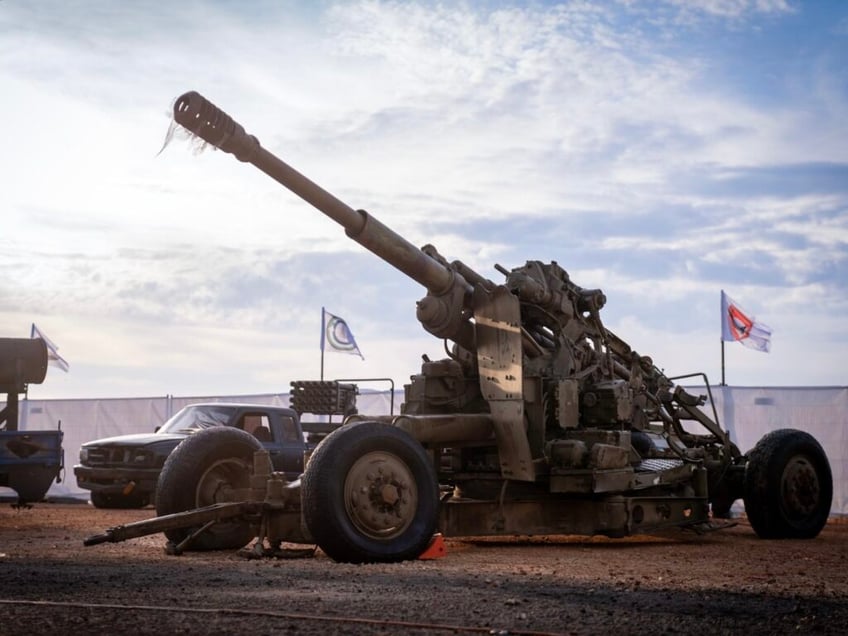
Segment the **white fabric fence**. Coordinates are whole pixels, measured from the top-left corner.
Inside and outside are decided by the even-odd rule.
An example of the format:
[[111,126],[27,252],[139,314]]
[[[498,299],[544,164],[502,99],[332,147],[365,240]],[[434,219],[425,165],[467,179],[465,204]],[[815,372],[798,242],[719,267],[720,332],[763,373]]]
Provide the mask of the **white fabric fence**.
[[[834,483],[832,515],[848,515],[848,387],[751,388],[749,387],[713,387],[712,394],[720,422],[743,453],[749,451],[764,434],[779,428],[795,428],[809,432],[820,442],[830,460]],[[86,441],[131,433],[151,432],[185,405],[198,402],[246,402],[289,406],[289,394],[277,394],[201,397],[172,397],[116,399],[22,400],[20,404],[20,430],[55,429],[60,421],[64,434],[65,472],[61,482],[53,483],[47,497],[87,499],[89,492],[78,488],[73,473],[73,465],[78,462],[79,447]],[[390,413],[391,392],[363,392],[356,398],[359,413],[377,415]],[[403,392],[396,391],[393,411],[398,412]],[[687,389],[694,393],[706,393],[702,386]],[[0,488],[0,495],[15,496],[11,490]],[[705,408],[711,414],[710,403]]]
[[[785,428],[793,428],[808,432],[820,443],[829,460],[833,476],[834,488],[831,515],[848,515],[848,387],[790,387],[770,388],[724,387],[713,388],[713,397],[720,422],[743,453],[750,451],[761,437],[770,431]],[[697,389],[689,389],[690,392],[697,393]],[[712,413],[707,403],[707,412]]]

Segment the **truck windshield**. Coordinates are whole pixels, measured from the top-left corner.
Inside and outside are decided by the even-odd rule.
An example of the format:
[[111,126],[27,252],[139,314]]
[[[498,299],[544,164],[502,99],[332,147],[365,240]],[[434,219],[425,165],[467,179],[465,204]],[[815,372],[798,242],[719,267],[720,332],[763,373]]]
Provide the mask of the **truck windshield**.
[[188,406],[181,410],[170,419],[159,429],[158,433],[189,433],[206,428],[226,425],[232,415],[232,409],[213,406]]

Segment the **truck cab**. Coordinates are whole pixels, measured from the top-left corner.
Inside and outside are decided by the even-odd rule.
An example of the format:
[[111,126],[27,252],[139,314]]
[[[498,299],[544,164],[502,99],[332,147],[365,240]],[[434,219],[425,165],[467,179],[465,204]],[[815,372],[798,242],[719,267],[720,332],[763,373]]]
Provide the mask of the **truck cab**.
[[167,457],[186,438],[201,430],[216,427],[235,427],[254,435],[269,452],[274,469],[284,473],[288,479],[295,479],[303,471],[303,457],[307,447],[297,412],[288,408],[256,404],[226,403],[199,403],[186,406],[153,432],[118,436],[94,440],[83,444],[74,472],[79,488],[91,491],[91,502],[97,508],[141,508],[153,502],[158,478]]

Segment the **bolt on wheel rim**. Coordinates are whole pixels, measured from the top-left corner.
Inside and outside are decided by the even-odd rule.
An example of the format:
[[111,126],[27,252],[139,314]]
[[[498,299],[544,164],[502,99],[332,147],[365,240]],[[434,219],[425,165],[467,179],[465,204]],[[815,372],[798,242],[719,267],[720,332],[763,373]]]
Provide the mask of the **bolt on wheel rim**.
[[356,461],[348,472],[344,485],[344,502],[348,517],[359,532],[371,538],[384,540],[393,538],[403,533],[413,520],[418,506],[418,492],[413,474],[405,462],[392,453],[377,451],[363,456]]

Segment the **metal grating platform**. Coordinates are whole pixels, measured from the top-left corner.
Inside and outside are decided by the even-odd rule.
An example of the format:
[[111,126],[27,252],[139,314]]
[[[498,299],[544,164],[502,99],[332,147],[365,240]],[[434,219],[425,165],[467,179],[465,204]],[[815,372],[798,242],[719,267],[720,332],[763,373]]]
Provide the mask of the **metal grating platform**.
[[637,471],[646,472],[654,472],[667,470],[681,466],[683,464],[682,460],[672,459],[644,459],[636,468]]

